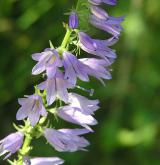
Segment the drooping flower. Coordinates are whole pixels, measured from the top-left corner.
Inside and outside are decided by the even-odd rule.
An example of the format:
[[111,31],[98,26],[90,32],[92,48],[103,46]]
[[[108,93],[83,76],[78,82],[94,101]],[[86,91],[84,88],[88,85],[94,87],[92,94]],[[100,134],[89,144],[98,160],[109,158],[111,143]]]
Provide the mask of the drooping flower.
[[112,46],[118,41],[118,38],[112,37],[111,38],[103,40],[97,39],[92,39],[94,43],[95,42],[98,48],[101,49],[99,48],[103,49],[107,47]]
[[[98,79],[104,84],[103,79],[107,79],[108,80],[112,78],[111,73],[110,75],[109,69],[106,69],[107,65],[108,67],[108,62],[105,61],[107,60],[92,58],[83,58],[79,60],[84,64],[87,65],[89,69],[88,70],[88,74],[92,76],[93,76]],[[112,61],[109,62],[112,63]]]
[[96,5],[101,5],[99,4],[103,3],[111,5],[116,5],[117,4],[117,0],[88,0],[91,4]]
[[118,38],[118,36],[119,36],[122,29],[122,28],[120,24],[124,19],[124,17],[112,17],[108,16],[108,13],[104,10],[99,7],[95,6],[91,6],[91,10],[92,14],[90,17],[90,23],[97,28],[105,31],[109,33]]
[[46,128],[44,131],[44,135],[47,140],[57,151],[62,152],[74,152],[78,150],[85,150],[84,148],[88,146],[89,144],[89,142],[84,138],[78,135],[81,135],[89,132],[88,130],[84,129],[60,129],[58,130]]
[[96,119],[91,116],[92,112],[93,113],[92,111],[91,114],[86,114],[84,111],[86,110],[81,110],[81,109],[77,107],[68,106],[64,106],[57,109],[57,114],[58,116],[66,121],[76,124],[77,124],[84,127],[89,130],[92,131],[92,129],[88,126],[92,125],[96,125],[97,123]]
[[74,86],[76,83],[76,81],[77,77],[83,81],[89,81],[89,79],[86,68],[88,67],[85,65],[80,61],[72,54],[68,52],[64,51],[63,54],[63,65],[65,69],[65,75],[64,77],[68,79],[68,81],[72,83]]
[[64,77],[63,73],[59,71],[57,71],[55,75],[55,77],[51,78],[47,78],[47,80],[38,85],[38,88],[41,90],[46,90],[47,92],[47,104],[50,105],[55,101],[56,97],[65,102],[69,101],[68,100],[68,93],[67,88],[72,88],[73,85],[67,81]]
[[107,64],[111,64],[112,62],[116,57],[116,55],[114,51],[108,47],[110,45],[109,40],[100,40],[92,39],[90,36],[83,32],[79,32],[78,34],[79,38],[79,46],[80,46],[82,50],[86,51],[86,52],[100,57],[104,59],[109,63]]
[[[117,38],[119,37],[120,33],[122,30],[122,28],[120,24],[124,19],[124,17],[109,17],[106,19],[102,19],[98,18],[101,16],[97,17],[97,15],[93,14],[90,17],[90,23],[97,28],[107,32],[111,34]],[[104,17],[102,14],[101,17]],[[101,14],[100,12],[99,15]]]
[[26,118],[27,117],[28,117],[32,126],[36,125],[41,115],[42,116],[46,116],[47,114],[47,113],[43,104],[42,98],[38,95],[36,94],[32,94],[34,95],[27,96],[26,98],[22,98],[18,99],[18,101],[21,106],[18,111],[16,115],[16,119],[18,120],[22,120]]
[[76,12],[74,11],[72,11],[69,17],[69,27],[72,29],[77,29],[79,24],[78,20],[78,16]]
[[64,163],[64,160],[61,159],[57,157],[35,157],[37,158],[33,158],[29,161],[31,161],[31,165],[59,165]]
[[5,139],[0,140],[0,156],[4,155],[4,154],[8,153],[5,157],[4,159],[6,159],[16,152],[21,148],[23,141],[23,137],[24,137],[23,133],[19,132],[14,132],[16,133],[13,133],[4,138]]
[[72,107],[78,108],[81,109],[81,110],[84,114],[89,115],[94,114],[95,111],[99,109],[98,103],[99,105],[99,100],[90,100],[87,98],[83,96],[79,95],[75,93],[69,93],[69,101],[67,101],[71,104],[68,104]]
[[51,78],[55,76],[57,69],[57,68],[62,66],[62,62],[61,62],[58,52],[54,49],[48,48],[43,51],[45,52],[37,53],[33,54],[32,57],[35,60],[39,62],[33,67],[32,72],[33,75],[37,75],[41,73],[46,70],[46,73],[49,78]]
[[96,3],[98,3],[90,6],[91,12],[92,13],[90,17],[90,23],[97,28],[107,32],[111,34],[115,37],[118,38],[122,29],[121,25],[120,25],[121,23],[124,19],[124,17],[113,17],[109,16],[107,12],[103,9],[97,6],[94,5],[98,5],[102,3],[102,2],[105,3],[112,5],[115,5],[116,3],[116,1],[114,0],[92,0],[94,1],[90,0],[91,4]]
[[90,52],[88,51],[93,52],[97,50],[97,45],[92,39],[90,36],[83,32],[79,32],[78,35],[80,42],[80,46],[84,51],[88,52]]

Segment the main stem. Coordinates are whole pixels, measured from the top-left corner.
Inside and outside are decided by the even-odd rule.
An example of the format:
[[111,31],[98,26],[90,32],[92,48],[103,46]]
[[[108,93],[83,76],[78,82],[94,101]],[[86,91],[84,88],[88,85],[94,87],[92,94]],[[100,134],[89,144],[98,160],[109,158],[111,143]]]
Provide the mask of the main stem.
[[24,143],[21,150],[21,154],[24,155],[28,154],[28,152],[29,152],[31,148],[29,147],[32,139],[33,138],[29,135],[28,134],[25,138]]
[[25,138],[21,151],[20,149],[19,158],[17,164],[18,165],[23,165],[23,160],[25,155],[26,157],[29,153],[31,149],[30,145],[32,140],[32,137],[30,135],[26,135],[28,136],[25,136]]
[[70,34],[71,36],[72,30],[68,28],[67,29],[67,30],[61,45],[62,50],[63,49],[67,47],[65,46],[67,46],[70,39]]

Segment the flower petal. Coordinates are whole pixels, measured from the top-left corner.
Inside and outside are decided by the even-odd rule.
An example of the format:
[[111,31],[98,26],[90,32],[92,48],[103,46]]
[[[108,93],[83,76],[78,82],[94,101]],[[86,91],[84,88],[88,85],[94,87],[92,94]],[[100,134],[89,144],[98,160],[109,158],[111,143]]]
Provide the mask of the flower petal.
[[32,72],[33,75],[37,75],[41,73],[45,70],[45,66],[44,62],[39,62],[33,67]]
[[38,157],[36,158],[32,158],[31,161],[31,165],[59,165],[64,163],[64,160],[61,159],[57,157]]
[[46,97],[47,101],[47,104],[50,105],[55,101],[56,97],[56,86],[55,82],[56,84],[55,79],[48,79],[47,84],[47,99]]

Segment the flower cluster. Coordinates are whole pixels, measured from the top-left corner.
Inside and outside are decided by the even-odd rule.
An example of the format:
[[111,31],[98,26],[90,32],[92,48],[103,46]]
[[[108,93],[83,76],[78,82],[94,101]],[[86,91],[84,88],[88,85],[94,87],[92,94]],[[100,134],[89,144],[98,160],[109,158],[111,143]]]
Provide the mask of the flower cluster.
[[[36,137],[44,136],[49,144],[56,150],[60,152],[74,152],[78,150],[85,150],[89,143],[82,135],[93,132],[91,126],[96,125],[97,121],[94,117],[94,112],[99,109],[99,100],[91,100],[76,93],[71,92],[73,88],[79,88],[83,90],[88,91],[82,87],[79,87],[77,83],[77,78],[88,83],[90,80],[90,76],[94,77],[99,80],[104,84],[104,79],[111,79],[111,75],[109,67],[116,59],[116,52],[108,47],[111,46],[118,41],[118,38],[122,29],[120,25],[124,18],[122,17],[111,17],[105,10],[100,7],[101,4],[116,5],[116,0],[88,0],[88,4],[90,12],[89,20],[90,24],[97,28],[109,33],[112,36],[108,39],[102,40],[92,38],[87,34],[79,29],[79,16],[77,11],[72,11],[69,17],[69,22],[68,27],[66,24],[67,31],[61,46],[55,49],[51,44],[51,48],[47,48],[42,52],[33,54],[31,58],[37,62],[32,70],[32,74],[35,75],[43,74],[45,80],[39,84],[35,86],[35,94],[24,96],[24,98],[17,99],[21,107],[20,107],[16,115],[16,120],[24,120],[25,126],[20,127],[16,126],[17,132],[11,134],[2,140],[0,142],[0,155],[9,154],[4,158],[7,159],[12,154],[19,150],[18,160],[11,161],[9,160],[10,163],[19,165],[24,164],[39,165],[43,164],[47,165],[51,164],[56,165],[64,163],[62,159],[55,157],[50,157],[46,158],[42,157],[32,158],[29,157],[29,152],[32,148],[30,145],[31,140]],[[49,124],[47,117],[50,113],[68,122],[75,124],[82,128],[68,129],[70,128],[60,129],[55,129]],[[72,43],[79,49],[80,48],[87,53],[91,54],[94,56],[89,58],[79,58],[73,53],[77,52],[69,48]],[[77,42],[73,42],[72,38],[77,40]]]

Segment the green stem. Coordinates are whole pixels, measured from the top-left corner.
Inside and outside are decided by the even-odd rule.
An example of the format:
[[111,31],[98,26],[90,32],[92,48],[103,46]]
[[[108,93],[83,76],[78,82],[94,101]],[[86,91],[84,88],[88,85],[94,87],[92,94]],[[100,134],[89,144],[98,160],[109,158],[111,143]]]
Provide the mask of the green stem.
[[25,138],[22,148],[20,151],[18,158],[19,156],[19,158],[17,162],[17,165],[23,165],[23,157],[28,155],[31,149],[30,145],[31,143],[32,137],[29,135],[28,134]]
[[23,155],[27,155],[29,152],[31,148],[29,147],[32,139],[33,138],[29,135],[28,134],[25,138],[24,143],[21,150],[21,154]]
[[70,39],[70,34],[71,36],[72,30],[68,28],[67,29],[67,30],[63,40],[61,46],[62,49],[66,48],[67,45]]

